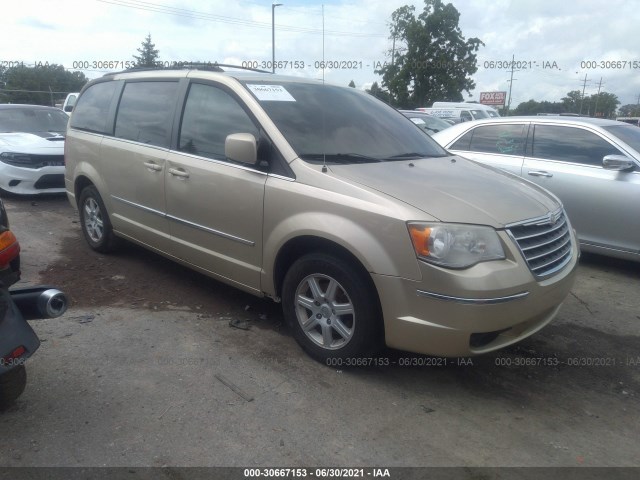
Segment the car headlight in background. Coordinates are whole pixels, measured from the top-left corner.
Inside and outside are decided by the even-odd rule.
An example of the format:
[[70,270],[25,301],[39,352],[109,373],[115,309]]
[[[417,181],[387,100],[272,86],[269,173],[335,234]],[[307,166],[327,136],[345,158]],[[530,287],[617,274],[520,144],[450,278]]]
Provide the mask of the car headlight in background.
[[12,165],[21,166],[25,165],[26,166],[32,164],[32,159],[29,154],[8,152],[2,152],[0,155],[0,161]]
[[408,223],[408,229],[416,254],[422,260],[445,267],[462,269],[470,267],[480,262],[504,259],[505,254],[496,231],[491,227],[460,224],[426,223]]

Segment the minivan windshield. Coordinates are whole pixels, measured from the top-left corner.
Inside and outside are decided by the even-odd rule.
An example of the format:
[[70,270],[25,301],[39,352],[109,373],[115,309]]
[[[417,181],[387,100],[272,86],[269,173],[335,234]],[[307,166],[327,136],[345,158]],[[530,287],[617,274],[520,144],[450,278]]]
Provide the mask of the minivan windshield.
[[400,113],[366,93],[350,88],[312,83],[248,81],[244,84],[255,97],[301,159],[313,163],[328,163],[339,164],[389,161],[448,156],[447,152]]

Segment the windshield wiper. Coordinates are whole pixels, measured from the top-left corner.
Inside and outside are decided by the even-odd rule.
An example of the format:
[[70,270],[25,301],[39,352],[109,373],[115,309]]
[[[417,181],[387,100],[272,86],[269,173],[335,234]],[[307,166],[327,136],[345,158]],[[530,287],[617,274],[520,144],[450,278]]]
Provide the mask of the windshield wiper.
[[344,164],[357,163],[365,163],[378,162],[382,161],[381,159],[360,154],[354,153],[334,153],[330,154],[314,153],[307,153],[300,155],[300,158],[315,161],[323,161],[326,159],[327,162]]
[[446,155],[438,155],[424,154],[413,152],[408,152],[410,153],[405,153],[397,155],[392,156],[384,159],[384,161],[390,161],[399,160],[412,159],[427,158],[442,157]]

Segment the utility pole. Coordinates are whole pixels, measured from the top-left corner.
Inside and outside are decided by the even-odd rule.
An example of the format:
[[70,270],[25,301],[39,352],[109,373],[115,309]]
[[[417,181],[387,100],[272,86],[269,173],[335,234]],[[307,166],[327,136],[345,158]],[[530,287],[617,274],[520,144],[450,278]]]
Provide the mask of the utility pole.
[[584,79],[582,95],[581,99],[580,106],[579,114],[581,115],[582,113],[582,109],[583,105],[584,97],[587,81],[587,74],[585,74],[585,79]]
[[280,3],[273,3],[272,6],[272,73],[275,73],[275,19],[275,7],[283,5]]
[[600,93],[602,84],[602,76],[601,78],[598,87],[598,92],[596,97],[596,101],[594,109],[594,117],[597,116],[597,109],[599,98]]
[[509,83],[509,93],[507,106],[505,114],[505,116],[508,115],[510,109],[513,81],[518,79],[513,78],[515,63],[515,56],[513,53],[512,58],[511,67],[511,71]]

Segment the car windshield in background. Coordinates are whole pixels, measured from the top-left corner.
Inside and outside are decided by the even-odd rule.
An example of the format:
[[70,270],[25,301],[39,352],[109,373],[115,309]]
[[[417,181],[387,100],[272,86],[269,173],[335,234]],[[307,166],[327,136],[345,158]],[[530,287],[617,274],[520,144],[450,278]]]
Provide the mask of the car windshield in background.
[[6,108],[0,109],[0,132],[15,132],[38,133],[48,132],[65,134],[66,129],[69,116],[63,112],[53,108],[30,108],[20,107],[18,108]]
[[477,110],[473,109],[469,111],[471,111],[475,119],[490,118],[489,114],[484,110]]
[[337,164],[388,161],[447,156],[446,151],[416,128],[412,128],[404,116],[392,108],[367,94],[343,87],[310,83],[275,82],[268,84],[262,82],[258,85],[249,81],[244,86],[253,94],[296,152],[303,160],[315,163],[327,162]]
[[623,141],[637,152],[640,152],[640,128],[634,126],[628,125],[617,125],[613,126],[604,126],[603,129],[614,135]]

